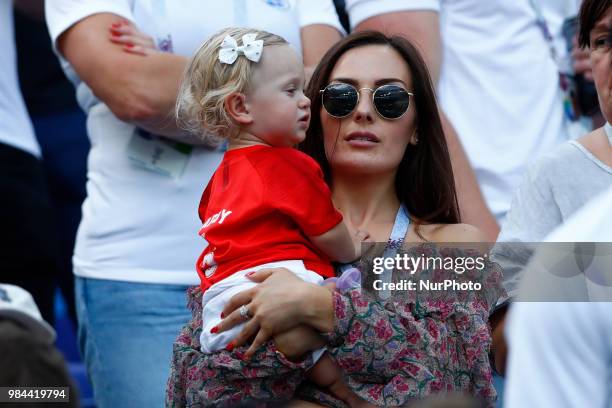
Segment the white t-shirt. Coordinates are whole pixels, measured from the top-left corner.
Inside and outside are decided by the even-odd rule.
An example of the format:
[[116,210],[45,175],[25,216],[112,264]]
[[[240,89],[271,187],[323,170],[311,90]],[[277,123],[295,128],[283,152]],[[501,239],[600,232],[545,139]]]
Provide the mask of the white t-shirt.
[[[563,95],[558,84],[558,69],[550,54],[550,48],[536,22],[536,14],[530,5],[530,0],[389,0],[385,1],[365,0],[346,0],[347,8],[353,26],[373,15],[402,10],[430,10],[439,12],[442,49],[442,60],[438,92],[440,103],[457,131],[476,173],[488,205],[497,218],[501,220],[509,208],[513,191],[518,185],[527,163],[570,137],[570,132],[565,123],[563,111]],[[580,0],[534,0],[538,4],[555,39],[555,48],[562,59],[567,54],[560,29],[564,19],[577,13]],[[584,128],[576,132],[575,137],[588,129]]]
[[[203,190],[222,158],[222,152],[194,147],[181,177],[168,177],[135,165],[128,156],[135,127],[117,119],[104,104],[96,99],[86,85],[82,83],[66,61],[61,62],[68,76],[77,87],[77,99],[88,115],[87,124],[91,145],[88,163],[87,198],[83,206],[83,219],[79,228],[73,261],[76,275],[84,277],[138,282],[195,284],[199,281],[193,265],[205,243],[197,234],[200,224],[197,214],[198,204]],[[279,34],[300,50],[300,28],[312,24],[327,24],[342,29],[331,0],[304,1],[262,0],[206,1],[198,0],[167,1],[163,0],[55,0],[46,2],[47,23],[54,43],[63,32],[79,20],[96,13],[107,12],[129,19],[145,32],[157,39],[159,45],[171,43],[173,53],[189,56],[212,34],[225,27],[234,25],[251,26]]]
[[17,71],[17,66],[12,9],[12,1],[0,1],[0,142],[23,150],[35,156],[40,157],[40,149],[35,137],[34,131],[28,115],[26,107],[20,92]]
[[[510,349],[504,406],[509,408],[522,407],[550,407],[561,408],[585,407],[602,408],[612,406],[612,304],[608,302],[594,302],[590,303],[570,302],[543,303],[516,302],[512,306],[507,324],[506,336]],[[547,238],[547,242],[612,242],[612,188],[584,207]],[[608,249],[604,256],[610,258]]]

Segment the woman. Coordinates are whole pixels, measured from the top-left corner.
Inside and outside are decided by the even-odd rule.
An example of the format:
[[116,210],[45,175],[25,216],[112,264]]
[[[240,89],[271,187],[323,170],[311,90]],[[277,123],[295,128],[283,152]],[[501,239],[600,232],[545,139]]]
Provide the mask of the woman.
[[[510,296],[517,295],[519,284],[523,276],[522,272],[536,249],[532,243],[544,241],[550,234],[567,221],[588,202],[612,185],[612,98],[609,85],[611,76],[610,53],[611,46],[608,29],[611,1],[584,0],[580,8],[578,45],[588,52],[600,109],[606,121],[605,125],[573,141],[568,142],[542,157],[531,166],[515,195],[507,218],[493,252],[496,261],[502,265],[508,284],[507,289]],[[500,324],[496,334],[503,353],[495,358],[497,369],[505,367],[506,346],[503,340],[517,338],[526,333],[503,332],[504,325]],[[505,307],[499,314],[503,322]]]
[[[419,313],[413,314],[414,302],[376,299],[358,288],[341,294],[324,287],[300,283],[283,270],[267,270],[250,275],[261,285],[235,296],[224,311],[225,319],[219,327],[219,333],[251,316],[240,336],[227,346],[229,351],[207,356],[198,352],[200,324],[199,290],[192,290],[190,305],[195,318],[183,330],[175,345],[167,404],[177,406],[233,399],[282,399],[294,394],[300,382],[294,371],[309,367],[308,359],[300,358],[304,351],[319,345],[319,336],[306,335],[290,341],[282,337],[282,333],[298,325],[305,325],[324,335],[328,349],[345,373],[349,385],[363,400],[380,405],[401,405],[412,399],[445,390],[474,393],[489,403],[494,399],[487,353],[490,339],[486,322],[490,306],[496,301],[495,293],[488,292],[477,302],[462,305],[445,303],[448,307],[426,303]],[[314,113],[304,147],[305,151],[318,160],[331,187],[334,201],[351,229],[369,231],[371,241],[401,243],[481,241],[481,234],[471,226],[460,224],[452,171],[430,79],[423,60],[414,47],[401,38],[389,38],[380,33],[366,32],[351,35],[334,46],[323,58],[314,73],[308,91]],[[296,392],[298,397],[339,405],[338,401],[305,385]],[[247,360],[254,355],[251,362],[243,363],[243,376],[231,377],[223,364],[235,364],[240,356]],[[286,373],[287,379],[280,388],[264,379],[279,372]],[[499,270],[490,269],[489,287],[499,288]],[[277,365],[262,367],[259,363],[277,351]],[[446,334],[457,330],[466,337],[451,338]],[[367,373],[362,370],[371,363],[377,368]],[[249,348],[241,346],[254,335],[254,340]],[[364,318],[364,306],[371,313]],[[276,342],[265,342],[274,335]],[[247,383],[249,392],[241,392]],[[399,341],[386,342],[389,337]]]
[[[565,222],[590,200],[607,189],[612,183],[612,127],[609,122],[612,118],[612,97],[609,92],[610,68],[608,61],[609,44],[606,36],[605,27],[596,27],[596,23],[604,17],[611,2],[607,1],[585,1],[581,7],[580,20],[579,47],[589,50],[592,72],[601,111],[607,123],[603,126],[573,141],[567,142],[550,152],[542,156],[529,168],[516,192],[493,253],[497,262],[503,267],[508,295],[516,296],[523,269],[530,259],[535,248],[531,243],[543,241],[550,233]],[[505,351],[495,358],[497,368],[502,372],[505,365]],[[497,350],[504,350],[502,324],[495,332],[501,343]],[[504,311],[500,310],[498,319],[503,319]]]
[[[525,289],[527,283],[546,281],[548,293],[555,295],[555,302],[516,302],[511,307],[506,337],[509,343],[508,380],[503,404],[509,408],[535,406],[570,407],[585,405],[592,407],[609,407],[611,402],[612,384],[610,380],[612,347],[611,337],[612,327],[609,310],[609,290],[601,290],[602,281],[592,278],[591,270],[599,268],[609,277],[609,263],[598,264],[596,258],[606,260],[606,256],[597,256],[583,270],[587,281],[582,285],[573,280],[572,289],[588,288],[577,301],[559,301],[561,296],[571,296],[577,300],[576,292],[560,281],[545,279],[546,275],[553,276],[554,270],[541,275],[538,268],[528,269],[520,288]],[[612,77],[612,0],[583,0],[579,15],[579,44],[589,50],[592,71],[601,110],[607,121],[605,126],[581,138],[579,142],[591,155],[607,165],[608,171],[612,171],[612,91],[610,84]],[[602,166],[600,178],[607,180],[607,186],[598,194],[582,168],[575,182],[575,188],[590,189],[593,197],[545,238],[546,242],[611,242],[612,184],[610,176],[605,174]],[[535,257],[541,256],[544,251],[536,252]]]
[[[88,164],[87,198],[83,207],[83,218],[77,238],[74,260],[80,343],[98,406],[161,406],[172,342],[181,327],[189,318],[184,299],[186,287],[198,281],[193,265],[204,244],[198,236],[197,206],[201,192],[221,159],[222,152],[213,147],[197,145],[198,139],[177,128],[172,120],[178,87],[188,57],[211,34],[227,26],[248,25],[276,32],[289,40],[302,54],[306,65],[315,66],[324,51],[341,37],[341,28],[331,0],[303,1],[222,1],[106,0],[93,2],[86,0],[61,0],[46,3],[47,20],[53,41],[69,77],[75,84],[80,105],[88,114],[87,123],[91,146]],[[133,48],[141,44],[119,42],[128,27],[133,31],[138,28],[154,38],[159,52],[140,55],[124,52],[124,47]]]

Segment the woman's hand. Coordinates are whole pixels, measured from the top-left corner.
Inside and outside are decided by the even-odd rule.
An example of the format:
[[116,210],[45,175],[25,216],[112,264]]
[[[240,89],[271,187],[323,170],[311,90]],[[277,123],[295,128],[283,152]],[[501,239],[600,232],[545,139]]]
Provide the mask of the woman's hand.
[[306,324],[320,331],[331,331],[333,324],[333,303],[330,289],[302,281],[287,269],[264,269],[248,275],[249,279],[261,283],[253,288],[234,295],[223,310],[221,323],[217,327],[219,333],[245,321],[238,310],[243,304],[247,308],[250,318],[239,335],[228,345],[228,349],[243,345],[250,339],[254,337],[253,342],[245,354],[245,358],[250,358],[254,353],[256,349],[274,336],[285,332],[302,324]]
[[152,37],[142,32],[125,20],[120,20],[110,25],[109,30],[111,35],[109,39],[112,42],[116,44],[121,45],[123,50],[128,53],[145,56],[154,53],[159,52]]

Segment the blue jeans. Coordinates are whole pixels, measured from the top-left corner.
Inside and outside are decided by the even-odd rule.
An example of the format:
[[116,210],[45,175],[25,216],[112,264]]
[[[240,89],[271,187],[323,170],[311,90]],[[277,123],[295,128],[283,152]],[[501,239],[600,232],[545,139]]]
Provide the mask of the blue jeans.
[[505,377],[502,377],[496,374],[494,374],[493,379],[493,381],[497,394],[496,408],[503,408],[504,389],[505,383]]
[[76,277],[75,290],[79,325],[78,332],[79,347],[85,361],[94,392],[95,401],[99,408],[142,407],[163,407],[172,351],[172,345],[183,325],[192,318],[186,306],[186,286],[175,285],[136,283],[82,278]]

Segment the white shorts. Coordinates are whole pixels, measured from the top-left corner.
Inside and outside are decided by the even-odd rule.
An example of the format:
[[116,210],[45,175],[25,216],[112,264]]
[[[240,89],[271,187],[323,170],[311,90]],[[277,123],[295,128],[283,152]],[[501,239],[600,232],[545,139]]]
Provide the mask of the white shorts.
[[[221,322],[220,314],[233,295],[258,285],[245,277],[247,273],[262,269],[275,268],[286,268],[303,280],[310,283],[319,284],[324,280],[321,276],[306,269],[302,260],[286,260],[259,265],[245,270],[239,271],[208,288],[202,296],[202,332],[200,336],[201,349],[202,353],[211,353],[225,348],[230,341],[237,337],[243,327],[244,322],[227,331],[220,333],[213,334],[209,331]],[[312,351],[314,363],[318,360],[326,349]]]

